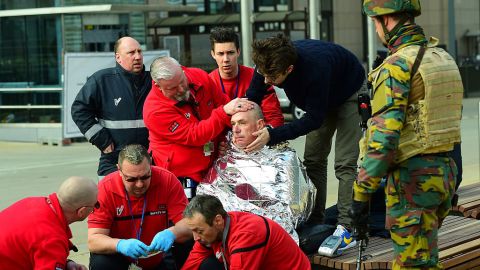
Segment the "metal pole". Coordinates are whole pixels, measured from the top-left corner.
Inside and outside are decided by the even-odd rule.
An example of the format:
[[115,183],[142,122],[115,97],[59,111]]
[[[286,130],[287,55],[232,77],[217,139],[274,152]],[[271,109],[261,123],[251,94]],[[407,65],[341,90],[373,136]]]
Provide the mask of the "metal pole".
[[251,5],[253,1],[246,0],[241,2],[241,26],[242,48],[242,53],[243,65],[249,66],[253,66],[251,58],[251,53],[252,33],[252,25],[254,21],[252,15],[252,5]]
[[448,33],[449,45],[448,52],[449,50],[451,56],[455,59],[457,59],[456,44],[456,36],[455,17],[455,13],[454,0],[449,0],[448,3],[448,27],[449,31]]
[[310,28],[309,34],[309,38],[312,39],[320,39],[320,29],[319,24],[321,21],[321,13],[319,12],[321,4],[320,1],[316,0],[309,0],[309,30]]
[[370,17],[366,16],[367,24],[367,28],[368,48],[368,57],[367,61],[368,71],[371,71],[373,62],[376,57],[377,53],[376,50],[377,50],[376,46],[377,42],[376,35],[373,22]]

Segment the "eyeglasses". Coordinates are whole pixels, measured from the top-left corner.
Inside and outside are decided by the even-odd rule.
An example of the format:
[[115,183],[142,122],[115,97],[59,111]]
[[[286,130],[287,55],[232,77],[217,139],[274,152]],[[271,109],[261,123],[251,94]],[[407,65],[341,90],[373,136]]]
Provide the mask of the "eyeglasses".
[[122,174],[125,181],[130,183],[134,183],[140,180],[141,181],[145,181],[151,178],[151,170],[145,175],[138,177],[132,177],[127,175],[120,170],[120,171]]
[[100,207],[100,203],[98,200],[93,206],[94,209],[99,209]]
[[261,75],[266,79],[268,80],[266,81],[275,82],[277,78],[278,78],[280,74],[274,75],[270,75],[262,74],[257,68],[256,72]]
[[[84,207],[91,207],[92,209],[91,213],[92,213],[96,210],[94,209],[98,209],[100,208],[100,204],[98,200],[94,205],[81,206]],[[81,208],[80,206],[79,210]]]

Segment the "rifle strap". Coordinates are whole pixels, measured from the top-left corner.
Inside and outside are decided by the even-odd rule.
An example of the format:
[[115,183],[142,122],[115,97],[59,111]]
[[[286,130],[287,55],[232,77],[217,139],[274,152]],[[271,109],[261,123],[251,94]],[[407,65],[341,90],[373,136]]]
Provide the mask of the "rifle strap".
[[422,60],[425,52],[426,51],[426,47],[425,46],[421,46],[417,54],[417,56],[415,60],[411,70],[411,74],[410,81],[414,78],[413,77],[417,71]]

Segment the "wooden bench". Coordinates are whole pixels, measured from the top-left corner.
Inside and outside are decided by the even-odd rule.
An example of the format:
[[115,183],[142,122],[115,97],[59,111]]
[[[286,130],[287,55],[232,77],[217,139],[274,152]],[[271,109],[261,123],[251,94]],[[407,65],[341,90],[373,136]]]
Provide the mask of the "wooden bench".
[[457,205],[452,207],[451,214],[461,215],[461,216],[474,218],[476,219],[480,219],[480,183],[476,183],[463,186],[460,187],[457,192],[458,197],[458,201]]
[[[448,216],[445,220],[442,227],[439,232],[439,257],[445,269],[469,269],[473,268],[480,269],[480,221],[470,218],[466,218],[458,216]],[[391,240],[377,237],[371,237],[364,254],[370,257],[362,263],[362,269],[392,269],[393,251]],[[356,269],[356,260],[358,249],[357,247],[346,251],[341,256],[333,258],[317,255],[310,257],[313,269]]]

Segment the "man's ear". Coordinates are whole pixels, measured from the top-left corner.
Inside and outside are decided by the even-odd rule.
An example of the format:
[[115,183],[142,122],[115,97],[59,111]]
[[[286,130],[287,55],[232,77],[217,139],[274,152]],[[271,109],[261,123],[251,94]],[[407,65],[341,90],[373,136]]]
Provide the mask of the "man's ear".
[[89,215],[86,212],[86,207],[81,207],[77,209],[76,208],[76,213],[77,217],[83,220],[83,218],[86,218],[84,217]]
[[381,25],[383,23],[389,32],[390,31],[396,26],[397,21],[394,20],[393,17],[392,17],[388,15],[382,15],[384,16],[379,16],[378,19]]
[[211,52],[211,55],[214,60],[215,58],[215,54],[214,50],[209,51]]
[[119,53],[115,53],[115,58],[116,62],[120,64],[120,54]]
[[223,217],[219,214],[217,214],[214,219],[213,222],[213,226],[217,228],[222,229],[224,228],[224,221]]
[[295,66],[291,65],[287,68],[287,73],[289,74],[293,71],[294,67]]
[[261,119],[257,120],[257,130],[259,130],[265,127],[266,124],[265,123],[264,119]]

